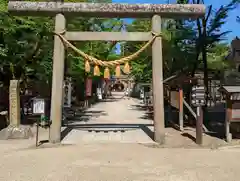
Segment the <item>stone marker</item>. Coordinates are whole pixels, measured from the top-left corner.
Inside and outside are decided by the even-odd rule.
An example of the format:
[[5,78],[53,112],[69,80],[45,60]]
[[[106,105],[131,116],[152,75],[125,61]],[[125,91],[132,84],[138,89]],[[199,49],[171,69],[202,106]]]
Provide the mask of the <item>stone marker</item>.
[[21,120],[20,111],[20,93],[19,80],[12,80],[10,81],[9,94],[9,115],[10,125],[18,127],[20,124],[20,118]]
[[33,136],[31,129],[29,126],[26,126],[20,125],[21,118],[20,109],[20,93],[19,80],[12,80],[10,81],[9,94],[9,119],[10,123],[8,127],[0,131],[0,139],[27,139]]

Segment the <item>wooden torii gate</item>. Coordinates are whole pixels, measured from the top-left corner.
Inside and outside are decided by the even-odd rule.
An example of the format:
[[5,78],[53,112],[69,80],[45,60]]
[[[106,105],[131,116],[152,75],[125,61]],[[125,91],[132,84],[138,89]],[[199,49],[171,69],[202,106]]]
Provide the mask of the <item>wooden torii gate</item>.
[[[110,3],[66,3],[61,1],[47,2],[14,1],[9,1],[8,6],[9,12],[14,14],[23,16],[27,15],[44,16],[55,16],[55,32],[59,33],[66,30],[66,23],[65,16],[98,17],[113,18],[117,17],[122,18],[152,18],[152,32],[70,32],[66,31],[63,36],[70,41],[149,41],[154,36],[152,33],[161,33],[161,17],[170,18],[185,18],[197,18],[205,15],[205,6],[196,4],[132,4]],[[51,110],[51,116],[52,124],[50,130],[50,143],[59,143],[61,140],[61,125],[63,101],[62,101],[64,73],[64,62],[65,54],[64,45],[59,37],[55,35],[54,40],[53,70],[52,85]],[[154,138],[156,142],[163,144],[165,139],[164,110],[163,84],[162,51],[162,41],[161,37],[157,37],[152,45],[152,67],[154,111]]]

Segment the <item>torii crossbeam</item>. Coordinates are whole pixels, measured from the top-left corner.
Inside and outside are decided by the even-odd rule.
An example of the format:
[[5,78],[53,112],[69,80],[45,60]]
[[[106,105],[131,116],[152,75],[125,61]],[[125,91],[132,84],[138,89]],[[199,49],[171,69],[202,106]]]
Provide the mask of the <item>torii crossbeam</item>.
[[[55,32],[64,32],[66,23],[65,16],[99,17],[116,18],[114,17],[129,18],[152,18],[152,31],[156,33],[161,33],[161,17],[174,18],[197,18],[205,15],[205,6],[196,4],[138,4],[104,3],[67,3],[58,1],[50,2],[39,2],[17,1],[9,1],[7,10],[15,15],[48,16],[55,16]],[[62,97],[62,92],[64,73],[64,59],[65,55],[64,46],[59,37],[55,35],[54,40],[53,70],[52,85],[51,112],[51,117],[52,123],[50,131],[50,142],[57,143],[61,141],[61,131],[62,109],[63,104]],[[154,138],[156,142],[163,144],[165,139],[164,110],[163,83],[162,56],[162,41],[161,37],[157,37],[152,45],[152,59],[153,95],[154,117]],[[65,38],[72,41],[100,40],[105,41],[147,41],[152,38],[151,32],[70,32],[66,31]]]
[[116,3],[69,3],[54,1],[56,2],[39,2],[17,1],[10,1],[8,4],[8,8],[9,12],[18,13],[22,15],[38,15],[44,16],[55,15],[59,13],[66,15],[75,15],[87,17],[105,17],[138,18],[146,17],[150,18],[154,15],[159,15],[162,17],[179,17],[196,18],[203,15],[205,12],[205,6],[197,4],[138,4]]

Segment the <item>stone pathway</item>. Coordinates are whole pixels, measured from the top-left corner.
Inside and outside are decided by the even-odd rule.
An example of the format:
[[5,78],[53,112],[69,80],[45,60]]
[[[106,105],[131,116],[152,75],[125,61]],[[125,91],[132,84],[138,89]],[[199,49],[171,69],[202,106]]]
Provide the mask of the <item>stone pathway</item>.
[[123,98],[123,93],[116,93],[113,95],[116,100],[111,99],[104,102],[97,103],[87,110],[86,110],[84,114],[78,114],[76,119],[68,122],[68,127],[71,127],[71,130],[62,141],[63,144],[78,144],[84,142],[111,142],[134,143],[154,143],[147,133],[153,131],[153,121],[147,118],[145,112],[137,107],[136,106],[140,104],[138,100]]

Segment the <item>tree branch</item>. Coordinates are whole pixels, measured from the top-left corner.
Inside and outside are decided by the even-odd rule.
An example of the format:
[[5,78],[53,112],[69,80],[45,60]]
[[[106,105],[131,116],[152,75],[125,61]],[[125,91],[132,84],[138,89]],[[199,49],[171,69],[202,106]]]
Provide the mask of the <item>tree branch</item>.
[[208,13],[206,17],[206,22],[208,22],[208,20],[211,14],[212,10],[212,5],[210,5],[209,8]]
[[27,55],[23,58],[24,61],[29,62],[31,60],[39,53],[40,47],[41,43],[40,45],[40,40],[36,42],[33,48],[33,49],[32,53],[31,53]]

